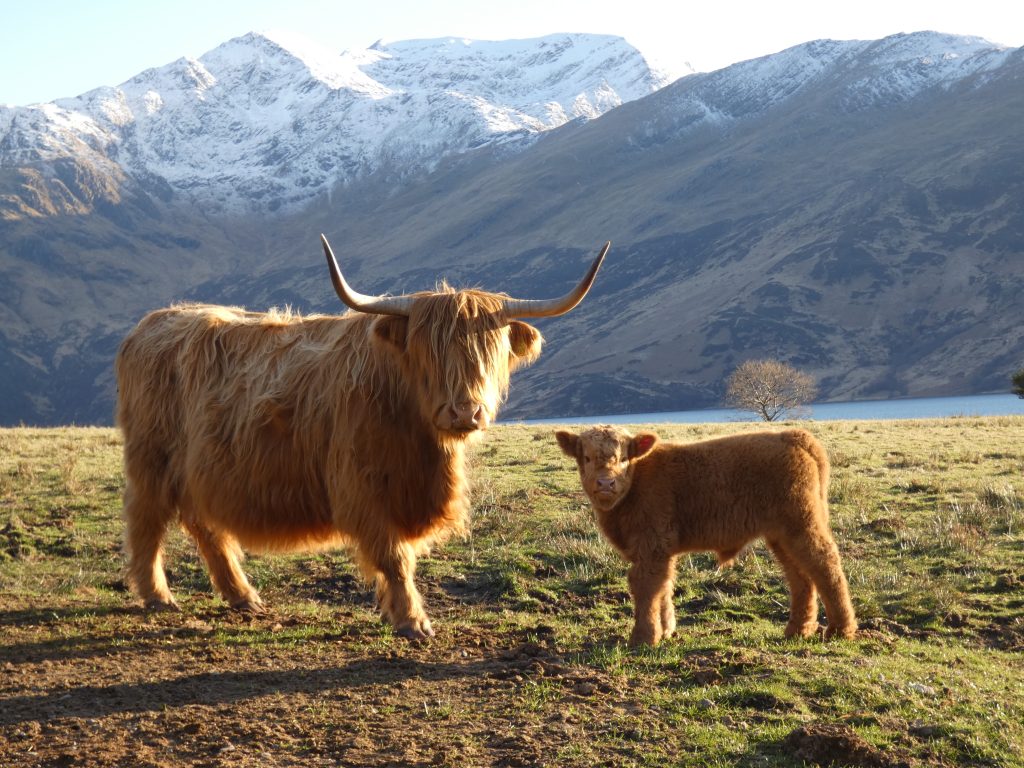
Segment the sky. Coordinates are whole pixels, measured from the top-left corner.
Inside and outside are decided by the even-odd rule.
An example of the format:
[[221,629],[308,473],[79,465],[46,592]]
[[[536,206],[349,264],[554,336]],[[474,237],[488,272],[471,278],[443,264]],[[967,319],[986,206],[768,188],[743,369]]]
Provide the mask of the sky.
[[23,0],[0,0],[0,104],[26,105],[79,95],[98,86],[116,86],[148,68],[162,66],[183,56],[197,58],[225,41],[252,31],[288,30],[339,51],[366,48],[376,41],[446,37],[497,40],[538,37],[566,31],[620,35],[669,72],[710,71],[816,39],[878,39],[895,33],[927,30],[984,37],[992,42],[1017,47],[1024,45],[1024,2],[1009,0],[705,0],[363,0]]

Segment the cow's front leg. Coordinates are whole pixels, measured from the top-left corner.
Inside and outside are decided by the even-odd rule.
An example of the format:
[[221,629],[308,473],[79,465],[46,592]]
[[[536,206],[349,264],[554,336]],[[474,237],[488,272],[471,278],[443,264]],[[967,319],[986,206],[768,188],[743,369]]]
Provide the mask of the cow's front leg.
[[393,626],[397,634],[412,640],[421,640],[434,636],[430,621],[424,609],[421,597],[414,583],[416,555],[413,547],[406,542],[398,542],[381,554],[375,564],[377,569],[377,597],[383,615]]
[[[629,641],[629,646],[648,645],[656,645],[666,634],[670,634],[674,626],[666,627],[666,593],[671,596],[673,585],[671,565],[674,561],[670,558],[660,558],[656,560],[633,563],[629,571],[628,578],[629,587],[634,601],[635,622]],[[674,612],[671,621],[674,625]]]

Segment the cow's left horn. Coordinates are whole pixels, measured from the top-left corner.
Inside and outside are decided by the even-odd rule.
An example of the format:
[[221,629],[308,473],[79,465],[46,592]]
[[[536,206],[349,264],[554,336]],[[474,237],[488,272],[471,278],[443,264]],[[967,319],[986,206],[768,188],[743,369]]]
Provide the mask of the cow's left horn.
[[611,244],[608,240],[591,265],[587,273],[575,288],[563,297],[549,300],[537,300],[507,299],[504,304],[503,315],[508,319],[532,317],[544,317],[561,315],[573,309],[585,296],[591,287],[598,271]]
[[353,290],[344,278],[329,244],[325,236],[321,234],[322,243],[335,290],[342,302],[352,309],[364,313],[405,316],[409,316],[411,300],[407,297],[384,297],[365,295]]

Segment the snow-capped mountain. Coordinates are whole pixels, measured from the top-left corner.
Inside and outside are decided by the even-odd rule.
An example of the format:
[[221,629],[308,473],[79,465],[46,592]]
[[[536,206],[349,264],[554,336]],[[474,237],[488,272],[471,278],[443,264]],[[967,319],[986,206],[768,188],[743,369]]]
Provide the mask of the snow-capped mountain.
[[645,133],[658,133],[670,124],[684,130],[707,124],[725,126],[731,121],[759,116],[804,92],[814,91],[819,99],[827,93],[831,107],[840,112],[851,113],[874,106],[906,102],[930,88],[947,88],[972,78],[981,83],[987,74],[998,70],[1016,50],[997,45],[980,38],[927,32],[896,35],[873,41],[818,40],[794,46],[779,53],[747,61],[676,84],[659,94],[661,107],[658,127],[642,126]]
[[102,173],[131,178],[156,193],[182,195],[213,211],[275,210],[293,208],[335,186],[383,169],[398,177],[434,166],[443,157],[487,144],[521,141],[577,118],[594,118],[623,103],[646,95],[666,84],[666,77],[650,67],[639,52],[619,37],[575,34],[501,42],[448,39],[379,43],[364,51],[335,53],[285,33],[249,34],[229,41],[195,60],[185,58],[142,73],[115,88],[106,87],[50,104],[0,109],[0,167],[72,157]]
[[827,399],[968,394],[1000,390],[1024,358],[1019,296],[1024,295],[1024,132],[1024,48],[1009,50],[975,38],[916,32],[873,41],[816,41],[710,73],[692,74],[665,85],[634,50],[617,38],[571,35],[499,44],[446,39],[384,44],[339,55],[277,36],[246,35],[200,57],[142,73],[127,83],[52,104],[0,110],[0,371],[0,423],[109,423],[114,394],[111,364],[118,342],[145,311],[183,299],[328,312],[340,310],[322,262],[318,233],[330,236],[355,284],[370,293],[428,289],[440,279],[540,298],[568,290],[603,241],[613,240],[613,250],[586,302],[567,316],[540,323],[548,344],[538,363],[517,375],[505,417],[668,410],[713,405],[729,370],[748,357],[774,355],[813,374]]

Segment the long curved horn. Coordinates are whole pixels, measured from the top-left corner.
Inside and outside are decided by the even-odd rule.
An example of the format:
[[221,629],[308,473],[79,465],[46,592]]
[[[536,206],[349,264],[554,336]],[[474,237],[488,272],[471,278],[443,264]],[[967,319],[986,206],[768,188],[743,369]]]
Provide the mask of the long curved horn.
[[557,316],[569,312],[583,299],[591,287],[598,271],[612,243],[608,240],[593,262],[585,276],[575,288],[563,297],[549,300],[537,300],[507,299],[504,304],[503,315],[510,320],[516,318]]
[[383,297],[366,295],[353,290],[344,278],[329,244],[325,236],[321,233],[321,238],[333,285],[337,294],[343,303],[354,310],[365,313],[404,316],[408,317],[410,313],[411,298],[401,296],[395,297]]

